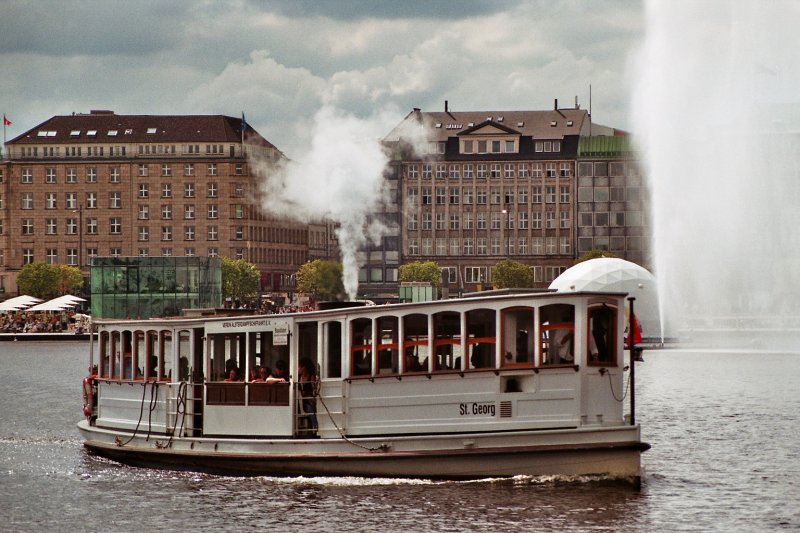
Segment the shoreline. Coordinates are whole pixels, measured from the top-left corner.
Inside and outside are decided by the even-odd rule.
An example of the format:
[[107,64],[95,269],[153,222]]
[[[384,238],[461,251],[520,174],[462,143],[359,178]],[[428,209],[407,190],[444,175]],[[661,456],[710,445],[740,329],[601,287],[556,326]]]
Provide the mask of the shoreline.
[[90,333],[56,332],[31,332],[27,333],[0,333],[0,342],[31,341],[88,341],[90,337]]

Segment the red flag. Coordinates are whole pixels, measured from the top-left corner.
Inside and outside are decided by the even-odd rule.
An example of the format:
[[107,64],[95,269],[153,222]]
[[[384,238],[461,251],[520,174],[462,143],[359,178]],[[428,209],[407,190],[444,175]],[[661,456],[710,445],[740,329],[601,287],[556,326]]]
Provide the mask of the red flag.
[[[635,315],[632,315],[632,329],[633,337],[633,341],[634,345],[642,342],[642,332],[637,319],[636,319]],[[630,331],[626,339],[626,345],[630,345]]]
[[4,113],[3,118],[3,124],[4,126],[8,126],[12,125],[12,123],[11,121],[7,119],[6,115]]

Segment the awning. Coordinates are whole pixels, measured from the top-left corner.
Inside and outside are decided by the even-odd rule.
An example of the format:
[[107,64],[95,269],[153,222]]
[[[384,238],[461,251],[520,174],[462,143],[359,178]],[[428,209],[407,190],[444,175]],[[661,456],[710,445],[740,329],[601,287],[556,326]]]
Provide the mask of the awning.
[[60,311],[75,307],[86,299],[70,295],[65,295],[36,305],[27,309],[29,311]]

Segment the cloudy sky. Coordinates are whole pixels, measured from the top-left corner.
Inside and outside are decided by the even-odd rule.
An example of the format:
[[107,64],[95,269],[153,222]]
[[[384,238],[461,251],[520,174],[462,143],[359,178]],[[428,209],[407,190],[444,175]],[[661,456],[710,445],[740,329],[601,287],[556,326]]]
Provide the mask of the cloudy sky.
[[0,108],[14,123],[8,130],[9,139],[54,115],[108,108],[122,114],[246,114],[248,122],[291,157],[304,150],[309,141],[309,122],[325,103],[355,117],[370,118],[377,114],[397,121],[414,107],[441,111],[445,99],[453,110],[547,109],[556,97],[564,105],[572,105],[577,96],[582,107],[588,107],[590,83],[595,121],[627,129],[629,84],[626,80],[631,51],[637,47],[642,34],[642,4],[636,0],[558,1],[407,0],[400,2],[357,0],[327,1],[302,0],[270,1],[242,0],[124,0],[2,0],[0,7]]

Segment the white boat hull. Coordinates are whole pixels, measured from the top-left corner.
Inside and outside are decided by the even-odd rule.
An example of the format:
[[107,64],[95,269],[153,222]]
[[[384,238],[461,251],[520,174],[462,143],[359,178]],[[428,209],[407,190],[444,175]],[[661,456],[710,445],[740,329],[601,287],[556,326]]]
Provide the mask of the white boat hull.
[[85,445],[92,453],[134,466],[151,466],[237,475],[411,477],[465,479],[527,475],[605,475],[640,483],[640,453],[650,447],[639,440],[639,426],[601,427],[586,429],[375,438],[339,439],[255,439],[175,437],[139,434],[93,427],[83,420],[78,426],[85,439]]

